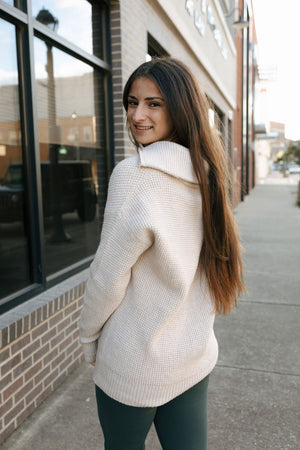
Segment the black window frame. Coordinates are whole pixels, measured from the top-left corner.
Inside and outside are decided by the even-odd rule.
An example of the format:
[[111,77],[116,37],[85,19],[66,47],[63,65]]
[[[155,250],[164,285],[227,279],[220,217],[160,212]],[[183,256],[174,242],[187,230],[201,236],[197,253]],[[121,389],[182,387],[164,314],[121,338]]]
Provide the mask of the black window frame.
[[42,202],[41,178],[37,105],[36,84],[34,68],[34,37],[37,37],[97,70],[101,71],[104,81],[105,142],[106,164],[106,174],[108,178],[114,166],[113,129],[112,81],[111,58],[110,27],[110,12],[109,1],[88,1],[93,4],[98,4],[101,9],[101,21],[104,47],[103,52],[105,60],[87,52],[37,21],[31,14],[31,0],[17,0],[18,7],[14,7],[5,2],[0,0],[0,18],[16,26],[17,59],[19,82],[20,117],[22,140],[22,147],[26,192],[26,220],[29,230],[29,249],[28,262],[32,267],[32,283],[25,288],[0,299],[0,314],[5,312],[22,303],[63,280],[88,267],[93,259],[93,255],[77,262],[50,276],[45,277],[45,259]]
[[147,33],[147,37],[148,53],[151,57],[167,57],[171,55],[159,44],[159,43],[150,33]]

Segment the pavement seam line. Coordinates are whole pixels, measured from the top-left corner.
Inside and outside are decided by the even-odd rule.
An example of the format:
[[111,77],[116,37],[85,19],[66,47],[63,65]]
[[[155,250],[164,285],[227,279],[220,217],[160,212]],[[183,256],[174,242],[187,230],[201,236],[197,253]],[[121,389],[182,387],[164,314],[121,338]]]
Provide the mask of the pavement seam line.
[[286,373],[284,372],[270,371],[262,369],[248,368],[235,366],[231,366],[227,365],[217,364],[216,366],[221,368],[236,369],[246,371],[251,371],[255,372],[262,373],[272,374],[285,376],[300,377],[300,374]]
[[272,305],[279,306],[300,307],[300,305],[292,303],[293,304],[281,302],[269,302],[265,300],[247,300],[241,299],[240,298],[239,303],[244,303],[259,304]]

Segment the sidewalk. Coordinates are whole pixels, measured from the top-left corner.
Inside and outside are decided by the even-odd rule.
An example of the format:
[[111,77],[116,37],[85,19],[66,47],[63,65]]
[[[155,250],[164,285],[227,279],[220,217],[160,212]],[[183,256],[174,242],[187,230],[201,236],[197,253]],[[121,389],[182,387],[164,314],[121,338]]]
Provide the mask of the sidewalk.
[[[240,228],[245,250],[245,277],[249,295],[240,300],[238,308],[228,317],[217,317],[215,328],[220,350],[218,365],[211,375],[209,391],[209,450],[277,450],[298,449],[300,445],[300,398],[299,394],[300,370],[299,344],[300,336],[300,209],[295,206],[297,189],[296,178],[283,179],[279,177],[272,177],[259,184],[235,211],[236,218]],[[59,450],[104,450],[102,434],[97,420],[90,366],[84,364],[62,385],[39,408],[2,446],[3,450]],[[146,450],[161,450],[154,429],[150,429]]]

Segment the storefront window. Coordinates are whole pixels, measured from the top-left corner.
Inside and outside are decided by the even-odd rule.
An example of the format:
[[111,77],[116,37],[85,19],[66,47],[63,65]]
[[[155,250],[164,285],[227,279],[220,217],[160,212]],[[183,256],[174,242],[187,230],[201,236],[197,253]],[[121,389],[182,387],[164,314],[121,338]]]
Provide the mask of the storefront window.
[[[98,5],[92,6],[90,2],[83,0],[61,1],[63,0],[32,0],[32,8],[33,16],[40,22],[50,27],[60,35],[81,48],[87,52],[102,58],[102,47],[99,43],[101,34],[100,21],[100,11]],[[55,19],[50,26],[47,22],[51,16]],[[93,27],[97,30],[94,41],[92,33]]]
[[[98,247],[106,199],[109,167],[112,163],[112,123],[109,119],[112,109],[110,69],[105,60],[105,56],[109,57],[109,43],[106,38],[109,21],[109,8],[106,2],[77,0],[7,0],[0,9],[0,314],[5,312],[89,265]],[[25,12],[21,15],[17,8]]]
[[10,5],[16,7],[14,8],[18,8],[24,10],[25,6],[24,1],[22,0],[3,0],[4,2],[9,4]]
[[45,244],[46,276],[51,275],[81,260],[94,254],[98,244],[101,217],[105,198],[106,179],[99,177],[99,173],[105,173],[104,126],[101,122],[104,116],[102,76],[100,72],[35,37],[34,45],[35,51],[35,69],[37,92],[38,124],[39,133]]
[[153,57],[160,57],[169,56],[169,55],[163,47],[148,33],[147,37],[148,45],[148,50],[146,56],[146,61],[150,61]]
[[26,219],[26,199],[24,183],[24,174],[20,120],[18,74],[16,44],[16,30],[12,24],[0,19],[0,149],[0,297],[4,297],[27,286],[30,282],[28,254],[28,245]]

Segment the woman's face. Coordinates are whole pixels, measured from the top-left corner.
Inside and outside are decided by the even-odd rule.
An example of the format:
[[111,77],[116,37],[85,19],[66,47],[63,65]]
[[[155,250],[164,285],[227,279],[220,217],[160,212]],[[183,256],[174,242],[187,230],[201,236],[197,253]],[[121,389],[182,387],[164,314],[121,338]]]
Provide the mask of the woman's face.
[[127,118],[133,136],[138,143],[145,146],[157,141],[168,140],[172,134],[173,126],[167,107],[166,103],[160,91],[155,83],[151,80],[145,77],[139,77],[133,82],[128,95],[128,103]]

